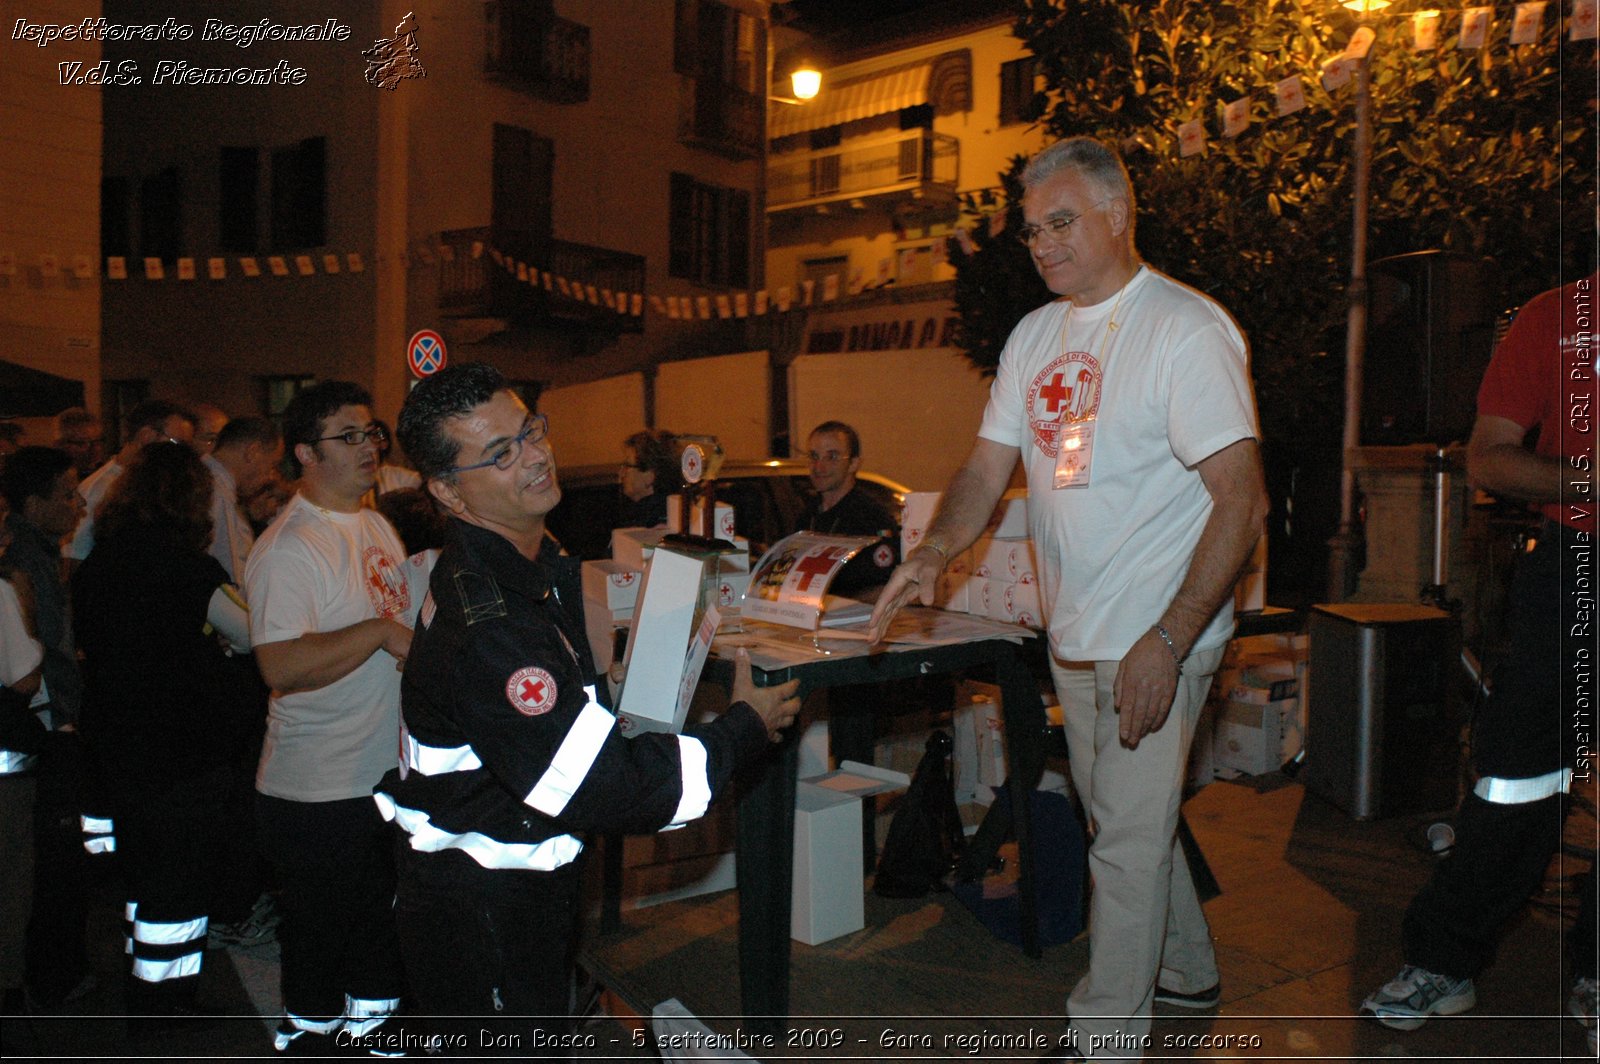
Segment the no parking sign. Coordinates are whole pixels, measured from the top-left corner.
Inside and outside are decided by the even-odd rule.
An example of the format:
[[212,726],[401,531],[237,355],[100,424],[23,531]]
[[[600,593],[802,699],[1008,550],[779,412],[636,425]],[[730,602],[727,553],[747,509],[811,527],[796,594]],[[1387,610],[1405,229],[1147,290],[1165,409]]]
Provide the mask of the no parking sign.
[[447,353],[446,346],[440,334],[430,329],[424,329],[416,332],[409,340],[407,350],[409,368],[412,374],[419,379],[423,379],[444,368],[447,363]]

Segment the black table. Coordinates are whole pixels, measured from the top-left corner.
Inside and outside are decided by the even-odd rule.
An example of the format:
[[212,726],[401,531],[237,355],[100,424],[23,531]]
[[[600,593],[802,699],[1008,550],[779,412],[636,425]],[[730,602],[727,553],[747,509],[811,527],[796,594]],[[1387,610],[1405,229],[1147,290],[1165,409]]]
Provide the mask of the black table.
[[[1028,648],[1001,638],[934,647],[899,646],[866,656],[830,658],[773,671],[754,670],[757,686],[769,686],[800,678],[800,695],[821,689],[991,668],[1002,695],[1013,805],[1011,823],[1019,848],[1019,900],[1025,952],[1039,957],[1033,887],[1031,802],[1016,799],[1036,789],[1046,759],[1044,706],[1027,660]],[[736,860],[739,897],[739,958],[742,1008],[753,1030],[780,1031],[789,1011],[793,843],[800,729],[794,728],[770,755],[739,805]],[[703,678],[727,687],[732,685],[733,663],[724,658],[708,661]]]
[[[771,686],[800,678],[800,698],[815,690],[988,669],[1001,692],[1009,764],[1008,803],[996,802],[966,850],[957,878],[980,876],[991,855],[1010,833],[1018,842],[1018,902],[1025,955],[1041,956],[1037,938],[1030,793],[1036,789],[1051,745],[1034,668],[1049,652],[1043,635],[1019,643],[997,638],[933,647],[898,645],[866,656],[824,657],[788,668],[752,670],[757,686]],[[735,855],[739,902],[738,950],[742,1009],[752,1031],[778,1035],[786,1021],[789,1006],[793,851],[800,728],[793,728],[757,769],[740,803]],[[1269,608],[1265,612],[1239,616],[1236,637],[1297,630],[1304,624],[1304,612]],[[611,930],[620,924],[621,847],[608,845],[603,926]],[[731,659],[709,658],[702,679],[731,689],[734,667]]]

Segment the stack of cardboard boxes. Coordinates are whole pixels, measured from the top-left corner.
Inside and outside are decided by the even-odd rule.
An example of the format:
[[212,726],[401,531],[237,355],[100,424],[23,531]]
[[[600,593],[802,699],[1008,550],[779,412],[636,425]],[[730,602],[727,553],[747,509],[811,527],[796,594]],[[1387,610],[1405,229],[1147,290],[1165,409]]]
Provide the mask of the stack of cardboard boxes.
[[[986,531],[970,548],[951,557],[940,578],[935,605],[945,609],[1038,628],[1046,624],[1039,587],[1036,551],[1028,535],[1026,490],[1008,491],[992,516]],[[942,493],[908,493],[902,523],[902,557],[920,545],[937,510]]]

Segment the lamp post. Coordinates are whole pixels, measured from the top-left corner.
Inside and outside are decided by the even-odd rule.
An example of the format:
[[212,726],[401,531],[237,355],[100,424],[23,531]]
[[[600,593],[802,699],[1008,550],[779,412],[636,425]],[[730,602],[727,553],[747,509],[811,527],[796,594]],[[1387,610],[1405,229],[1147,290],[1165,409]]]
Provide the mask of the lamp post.
[[[1366,274],[1372,127],[1370,61],[1370,46],[1356,60],[1356,107],[1352,167],[1353,231],[1350,281],[1348,291],[1344,417],[1341,450],[1340,519],[1338,530],[1330,542],[1329,577],[1329,599],[1335,602],[1343,601],[1354,588],[1354,551],[1359,535],[1355,525],[1355,452],[1359,446],[1368,302]],[[1387,7],[1391,0],[1345,0],[1344,6],[1355,11],[1364,23],[1369,14]]]

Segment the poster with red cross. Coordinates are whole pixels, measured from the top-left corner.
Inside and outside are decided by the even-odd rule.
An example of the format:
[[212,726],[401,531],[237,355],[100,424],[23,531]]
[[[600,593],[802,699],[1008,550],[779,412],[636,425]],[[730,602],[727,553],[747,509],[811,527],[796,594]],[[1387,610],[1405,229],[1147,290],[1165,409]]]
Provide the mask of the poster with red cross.
[[779,541],[764,554],[752,570],[742,612],[744,617],[813,630],[821,625],[829,583],[853,556],[879,542],[875,536],[830,536],[809,532],[797,532]]

